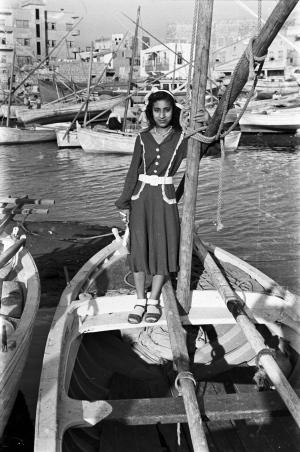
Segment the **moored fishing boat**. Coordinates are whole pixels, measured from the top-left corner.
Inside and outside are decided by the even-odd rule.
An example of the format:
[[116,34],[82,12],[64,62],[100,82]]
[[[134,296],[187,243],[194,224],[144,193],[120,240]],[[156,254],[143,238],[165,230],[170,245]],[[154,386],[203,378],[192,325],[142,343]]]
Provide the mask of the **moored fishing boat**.
[[[16,112],[18,121],[25,124],[35,122],[41,124],[46,124],[54,122],[60,122],[71,121],[73,118],[79,111],[82,105],[81,103],[61,103],[42,107],[41,109],[23,109]],[[102,99],[89,102],[89,114],[93,114],[96,115],[103,111],[108,111],[116,104],[116,98],[109,99]],[[84,111],[79,113],[78,119],[82,119],[84,116]]]
[[[169,450],[175,450],[177,437],[175,425],[165,425],[165,423],[186,422],[181,399],[168,398],[174,391],[174,379],[172,373],[172,361],[164,308],[162,317],[152,329],[146,322],[136,325],[127,323],[127,317],[135,303],[126,261],[126,253],[122,242],[119,238],[93,256],[80,270],[68,285],[63,293],[50,330],[45,350],[36,416],[35,452],[105,450],[110,443],[113,451],[117,443],[122,444],[122,451],[133,450],[137,443],[140,447],[149,441],[149,450],[161,452],[164,443],[168,443]],[[180,317],[189,337],[194,376],[198,376],[206,387],[204,398],[205,414],[211,421],[253,417],[250,407],[256,405],[256,415],[263,416],[276,405],[266,403],[273,391],[264,393],[263,402],[251,383],[255,372],[251,366],[257,362],[256,354],[220,299],[201,263],[196,259],[193,266],[192,285],[192,307],[189,314]],[[273,337],[274,350],[270,348],[270,353],[277,353],[293,386],[299,383],[299,358],[300,348],[299,325],[299,298],[279,286],[276,282],[245,262],[219,248],[211,248],[214,257],[250,310],[260,331],[264,331],[265,339]],[[209,395],[214,385],[228,382],[228,377],[222,380],[222,372],[230,370],[235,374],[235,386],[250,391],[240,397],[248,401],[246,409],[234,407],[234,397],[223,395],[222,403]],[[199,324],[206,331],[205,336],[197,337]],[[198,396],[203,397],[202,391],[198,386]],[[231,424],[232,434],[238,435]]]
[[[114,131],[104,128],[95,130],[78,126],[77,129],[77,135],[80,145],[84,151],[88,152],[103,153],[109,153],[132,154],[133,152],[135,140],[137,136],[137,131],[130,132]],[[233,151],[237,149],[241,135],[241,131],[232,131],[227,135],[225,137],[225,151]]]
[[46,209],[32,209],[32,204],[50,204],[46,201],[40,200],[4,198],[0,199],[1,204],[0,225],[0,278],[1,282],[0,329],[1,344],[0,355],[0,400],[1,404],[0,417],[0,439],[3,440],[3,433],[16,398],[23,370],[28,353],[33,328],[39,305],[40,295],[40,283],[37,268],[31,255],[25,247],[25,236],[20,238],[18,228],[14,229],[11,235],[5,232],[6,226],[14,214],[47,213]]
[[13,127],[4,127],[0,127],[0,144],[13,144],[34,143],[52,141],[54,141],[56,138],[55,128],[47,127],[38,127],[34,126],[25,128]]
[[267,133],[282,132],[296,132],[300,127],[300,107],[296,107],[292,108],[274,108],[268,109],[258,112],[248,112],[247,110],[241,118],[239,122],[242,132],[256,132],[258,131]]
[[69,131],[66,133],[67,128],[58,128],[56,131],[56,139],[58,148],[66,148],[81,147],[78,137],[77,132],[77,130],[73,130]]

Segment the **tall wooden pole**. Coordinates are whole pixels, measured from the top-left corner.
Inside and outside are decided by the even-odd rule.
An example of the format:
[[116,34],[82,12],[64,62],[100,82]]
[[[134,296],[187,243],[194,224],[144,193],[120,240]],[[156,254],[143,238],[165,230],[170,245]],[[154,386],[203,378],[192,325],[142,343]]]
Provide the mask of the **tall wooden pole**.
[[131,88],[133,77],[134,64],[137,50],[138,38],[137,40],[140,15],[140,6],[138,6],[137,12],[137,16],[135,30],[134,39],[133,37],[132,51],[130,69],[128,80],[127,95],[126,93],[127,98],[125,103],[125,107],[123,125],[122,129],[125,133],[126,128],[127,116],[129,105],[130,99],[129,95],[130,95]]
[[88,77],[87,92],[87,96],[85,105],[84,122],[84,127],[86,127],[87,118],[89,99],[90,95],[91,83],[92,74],[93,56],[93,42],[91,42],[90,56],[90,60]]
[[14,47],[12,60],[12,64],[10,74],[9,92],[8,97],[8,102],[7,117],[6,126],[9,127],[10,123],[10,113],[12,97],[13,80],[14,74],[14,68],[16,52],[16,48]]
[[[190,295],[191,257],[192,257],[195,211],[198,180],[199,158],[199,143],[191,138],[188,145],[186,176],[181,231],[180,258],[180,270],[178,279],[177,296],[178,300],[185,312],[189,311],[191,302]],[[196,39],[195,48],[196,48],[193,80],[191,118],[194,117],[197,111],[205,109],[205,97],[209,59],[210,40],[211,32],[213,9],[213,0],[201,0],[199,3]],[[195,121],[191,120],[191,127],[195,128]]]

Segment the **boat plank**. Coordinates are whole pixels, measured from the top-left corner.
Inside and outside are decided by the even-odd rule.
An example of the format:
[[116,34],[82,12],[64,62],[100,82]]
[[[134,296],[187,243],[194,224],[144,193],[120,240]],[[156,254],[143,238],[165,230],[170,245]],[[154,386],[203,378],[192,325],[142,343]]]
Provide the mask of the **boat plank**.
[[[277,393],[269,391],[253,394],[238,394],[214,395],[204,396],[203,402],[199,399],[202,414],[209,421],[234,420],[252,418],[259,416],[262,421],[266,421],[273,418],[274,415],[281,415],[287,413],[287,409]],[[111,413],[105,418],[105,422],[112,421],[122,422],[128,425],[144,425],[160,423],[186,423],[186,416],[182,398],[162,398],[154,398],[111,400],[106,401],[111,407]],[[296,390],[297,394],[300,394],[300,390]]]

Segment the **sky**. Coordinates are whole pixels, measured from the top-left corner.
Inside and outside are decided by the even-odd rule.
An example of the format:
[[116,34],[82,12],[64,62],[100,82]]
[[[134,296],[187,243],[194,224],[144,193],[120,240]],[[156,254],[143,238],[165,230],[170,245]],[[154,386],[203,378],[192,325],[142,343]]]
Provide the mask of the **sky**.
[[[194,0],[76,0],[46,0],[48,9],[58,9],[63,8],[67,11],[73,11],[84,19],[80,22],[80,45],[87,46],[94,40],[102,36],[108,37],[113,33],[126,33],[126,31],[134,32],[134,25],[126,18],[121,14],[124,13],[135,21],[138,5],[141,5],[141,25],[155,36],[161,39],[165,38],[166,25],[171,22],[184,23],[192,23],[193,16]],[[227,19],[244,18],[250,17],[249,13],[244,9],[235,0],[214,0],[214,20],[225,18]],[[263,17],[267,18],[277,2],[272,0],[262,0],[262,7]],[[257,12],[258,0],[245,0],[242,2],[249,7],[255,12]]]

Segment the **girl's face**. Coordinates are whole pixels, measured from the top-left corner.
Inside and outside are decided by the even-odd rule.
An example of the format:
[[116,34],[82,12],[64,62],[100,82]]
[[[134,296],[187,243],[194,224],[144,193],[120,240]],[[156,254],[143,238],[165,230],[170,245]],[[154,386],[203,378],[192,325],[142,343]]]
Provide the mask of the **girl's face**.
[[172,120],[173,111],[172,106],[170,101],[166,100],[157,100],[153,105],[153,118],[157,127],[164,128],[168,127],[170,124]]

